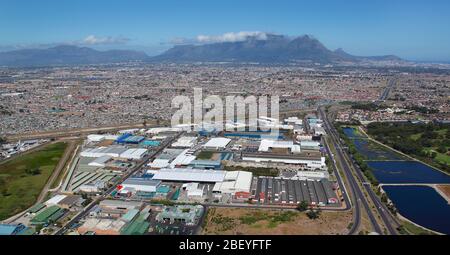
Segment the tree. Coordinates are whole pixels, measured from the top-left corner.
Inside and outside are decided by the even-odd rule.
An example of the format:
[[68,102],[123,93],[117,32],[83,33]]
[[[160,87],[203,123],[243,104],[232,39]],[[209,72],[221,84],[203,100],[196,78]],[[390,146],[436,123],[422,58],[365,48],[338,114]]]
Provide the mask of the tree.
[[437,155],[437,153],[435,151],[431,151],[430,154],[430,158],[432,158],[432,159],[436,157]]
[[313,219],[314,220],[319,218],[320,214],[320,209],[315,210],[311,208],[311,209],[308,210],[306,214],[309,219]]
[[303,200],[304,201],[302,201],[298,204],[297,209],[298,210],[302,212],[306,211],[308,208],[308,204],[307,202]]
[[439,153],[446,153],[447,152],[447,148],[444,146],[442,145],[438,147],[437,150]]

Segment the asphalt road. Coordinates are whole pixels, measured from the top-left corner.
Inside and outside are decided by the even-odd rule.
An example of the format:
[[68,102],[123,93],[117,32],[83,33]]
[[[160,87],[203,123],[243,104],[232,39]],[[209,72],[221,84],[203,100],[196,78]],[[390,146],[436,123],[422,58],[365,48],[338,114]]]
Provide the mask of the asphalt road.
[[341,163],[345,174],[350,185],[350,189],[352,190],[353,203],[355,211],[354,222],[351,229],[350,228],[349,234],[355,234],[361,223],[361,217],[360,206],[363,206],[367,214],[375,232],[383,235],[383,232],[371,210],[369,205],[364,195],[353,174],[347,161],[344,157],[344,153],[339,143],[338,136],[336,136],[336,132],[330,124],[326,115],[323,111],[323,109],[319,108],[319,112],[321,116],[324,121],[324,127],[332,139],[332,141],[337,152],[338,159]]
[[387,87],[385,88],[378,101],[378,103],[379,103],[386,100],[388,97],[390,92],[395,85],[397,80],[395,79],[397,78],[393,78],[389,80],[388,83]]

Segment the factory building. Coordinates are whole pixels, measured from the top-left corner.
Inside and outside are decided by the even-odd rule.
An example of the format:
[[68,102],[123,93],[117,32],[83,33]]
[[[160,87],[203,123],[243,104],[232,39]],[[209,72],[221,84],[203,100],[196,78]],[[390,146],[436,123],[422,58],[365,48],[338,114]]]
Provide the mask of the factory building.
[[83,235],[89,232],[92,232],[98,235],[120,235],[120,229],[127,223],[124,221],[120,220],[108,219],[88,218],[83,224],[82,226],[81,226],[77,229],[78,233]]
[[162,151],[162,153],[158,155],[156,159],[152,162],[148,164],[149,167],[153,169],[158,169],[165,168],[169,167],[170,163],[178,156],[183,153],[187,152],[187,150],[181,149],[173,149],[167,148]]
[[216,170],[221,169],[222,165],[221,160],[194,160],[189,163],[189,167],[199,169],[214,169]]
[[67,195],[56,195],[54,196],[45,202],[43,203],[47,206],[49,206],[58,205],[60,201],[61,201],[67,197]]
[[156,221],[161,222],[169,221],[172,224],[176,222],[181,222],[187,225],[193,225],[197,224],[202,215],[204,210],[203,206],[199,205],[195,206],[189,205],[177,205],[175,206],[165,206],[161,212],[156,215]]
[[33,218],[32,218],[30,222],[32,225],[36,225],[43,224],[43,225],[48,224],[51,222],[55,222],[61,217],[65,214],[65,210],[55,205],[52,205],[42,211]]
[[252,181],[252,173],[244,171],[227,171],[225,175],[224,180],[215,184],[213,189],[213,193],[218,194],[230,194],[234,195],[237,192],[241,193],[246,192],[250,192]]
[[135,160],[141,160],[148,154],[148,150],[143,148],[133,148],[125,151],[118,156],[121,158]]
[[103,168],[106,167],[106,163],[110,161],[113,158],[110,156],[106,155],[94,159],[94,160],[87,164],[90,166]]
[[156,180],[141,178],[128,178],[128,179],[124,181],[121,185],[123,190],[127,190],[133,192],[133,193],[138,192],[156,192],[158,187],[160,186],[161,182],[160,180]]
[[83,157],[97,158],[105,156],[108,156],[116,158],[120,157],[120,155],[128,149],[122,146],[112,146],[106,147],[100,146],[102,147],[90,148],[86,149],[80,153],[80,156]]
[[291,141],[280,141],[276,140],[262,139],[258,151],[261,152],[269,152],[274,151],[287,150],[288,153],[300,153],[301,149],[300,145],[295,144]]
[[152,178],[156,180],[167,181],[192,182],[209,183],[222,182],[225,177],[226,171],[207,170],[199,169],[191,169],[187,168],[185,169],[162,169],[157,172]]
[[203,189],[199,188],[200,184],[195,182],[190,182],[192,183],[186,183],[182,185],[181,189],[187,192],[187,197],[190,199],[202,199],[203,197],[204,192]]
[[326,166],[325,161],[325,157],[304,157],[288,155],[269,154],[242,153],[242,160],[246,161],[261,162],[268,162],[277,163],[292,164],[301,165],[307,168],[312,170],[319,169],[324,169]]
[[187,136],[183,136],[179,138],[178,139],[176,142],[172,143],[171,147],[178,148],[190,148],[194,146],[197,139],[197,137]]
[[216,138],[212,138],[205,144],[202,146],[206,149],[212,149],[217,150],[226,148],[226,147],[231,141],[232,140],[228,138],[218,137],[214,137]]
[[26,230],[27,228],[26,226],[20,223],[21,224],[0,224],[0,235],[17,235]]
[[306,141],[301,140],[300,143],[301,150],[320,150],[320,142],[315,141],[311,141],[305,140]]
[[143,206],[142,202],[131,201],[111,200],[104,200],[99,203],[100,213],[102,216],[109,217],[114,217],[119,218],[130,210],[132,209],[136,209],[140,210]]

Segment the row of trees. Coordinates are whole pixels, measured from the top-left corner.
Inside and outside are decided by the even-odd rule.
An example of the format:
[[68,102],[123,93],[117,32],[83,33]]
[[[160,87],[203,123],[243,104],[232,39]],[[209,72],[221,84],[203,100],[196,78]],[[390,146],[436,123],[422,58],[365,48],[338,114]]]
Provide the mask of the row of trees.
[[372,171],[365,160],[365,156],[360,153],[359,152],[356,147],[354,143],[344,134],[343,129],[341,125],[337,125],[337,129],[341,138],[343,139],[348,148],[348,150],[350,154],[353,159],[358,165],[360,169],[366,177],[371,183],[373,185],[378,187],[379,183]]

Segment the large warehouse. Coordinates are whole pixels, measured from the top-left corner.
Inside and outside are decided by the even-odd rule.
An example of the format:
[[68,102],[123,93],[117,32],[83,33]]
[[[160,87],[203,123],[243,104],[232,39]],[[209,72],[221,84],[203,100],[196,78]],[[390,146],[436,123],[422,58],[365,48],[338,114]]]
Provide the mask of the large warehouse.
[[161,182],[160,180],[156,180],[140,178],[129,178],[123,182],[122,185],[123,189],[127,190],[147,192],[156,192]]
[[288,155],[265,154],[257,155],[259,154],[243,154],[242,160],[246,161],[261,162],[270,162],[277,163],[292,164],[303,165],[311,169],[321,169],[326,168],[325,157],[312,158],[302,157],[296,157]]
[[84,157],[99,158],[97,157],[107,156],[119,158],[118,157],[124,152],[128,149],[122,146],[108,146],[110,147],[105,147],[89,148],[85,150],[80,153],[80,156]]
[[252,173],[244,171],[227,171],[225,176],[223,182],[217,182],[214,187],[213,190],[214,193],[229,194],[234,194],[237,192],[249,192],[251,187],[252,179]]
[[204,148],[211,149],[224,149],[231,141],[231,139],[227,138],[219,137],[215,137],[217,138],[211,138],[207,143],[203,145]]
[[156,180],[167,181],[192,182],[209,183],[221,182],[225,179],[226,171],[207,170],[199,169],[194,169],[186,168],[178,169],[162,169],[157,172],[152,178]]
[[143,158],[147,155],[148,151],[147,149],[139,148],[131,148],[133,149],[129,149],[120,154],[120,158],[124,158],[129,159],[139,160]]
[[275,149],[285,149],[289,150],[290,153],[300,153],[301,149],[300,145],[297,145],[292,142],[294,141],[280,141],[278,140],[262,139],[258,151],[263,152],[269,152]]

